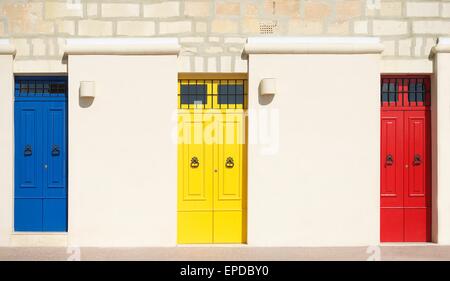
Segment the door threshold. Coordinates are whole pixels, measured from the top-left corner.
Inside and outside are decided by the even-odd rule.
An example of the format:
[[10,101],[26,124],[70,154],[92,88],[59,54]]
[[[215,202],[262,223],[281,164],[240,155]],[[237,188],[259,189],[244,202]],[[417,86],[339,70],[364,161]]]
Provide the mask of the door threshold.
[[395,246],[395,247],[402,246],[408,247],[415,246],[439,246],[439,244],[432,242],[382,242],[381,241],[380,246],[388,246],[386,247]]
[[177,244],[176,247],[196,248],[208,247],[228,247],[233,248],[248,247],[248,245],[247,244],[243,244],[235,243],[237,244],[231,243],[227,243],[223,244]]

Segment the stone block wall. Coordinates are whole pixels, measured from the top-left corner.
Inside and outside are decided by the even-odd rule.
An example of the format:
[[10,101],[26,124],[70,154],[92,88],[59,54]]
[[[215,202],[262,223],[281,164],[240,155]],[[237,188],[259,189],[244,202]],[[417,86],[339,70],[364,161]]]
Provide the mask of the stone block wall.
[[248,68],[242,57],[243,44],[248,36],[380,36],[385,46],[383,60],[426,61],[437,37],[450,35],[450,0],[241,0],[91,0],[0,0],[0,37],[11,38],[17,49],[15,69],[18,72],[30,72],[44,68],[50,72],[66,71],[61,61],[64,38],[79,37],[178,37],[182,46],[179,62],[179,71],[218,72],[245,72]]

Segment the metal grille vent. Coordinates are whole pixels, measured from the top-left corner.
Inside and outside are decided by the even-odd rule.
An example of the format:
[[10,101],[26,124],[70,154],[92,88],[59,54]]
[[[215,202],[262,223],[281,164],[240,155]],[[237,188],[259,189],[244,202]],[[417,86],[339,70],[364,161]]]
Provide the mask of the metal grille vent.
[[260,34],[274,34],[278,26],[278,23],[276,22],[260,22],[259,24],[259,28]]

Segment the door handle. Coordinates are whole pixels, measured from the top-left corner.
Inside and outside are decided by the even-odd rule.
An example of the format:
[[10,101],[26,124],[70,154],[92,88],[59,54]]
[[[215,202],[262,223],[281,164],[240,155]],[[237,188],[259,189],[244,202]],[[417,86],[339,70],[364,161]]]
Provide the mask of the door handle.
[[419,154],[415,154],[414,157],[413,165],[420,165],[422,161],[421,156]]
[[390,154],[388,154],[386,158],[386,161],[385,162],[387,166],[389,166],[393,165],[393,156]]
[[234,166],[234,161],[232,157],[228,157],[226,160],[225,166],[227,167],[225,168],[233,168]]
[[190,164],[191,168],[197,168],[199,165],[199,161],[197,157],[195,156],[193,157],[192,158]]
[[24,155],[27,156],[31,156],[32,154],[32,146],[28,144],[29,145],[25,145],[24,151]]
[[51,155],[54,156],[59,156],[60,154],[60,149],[59,145],[52,145]]

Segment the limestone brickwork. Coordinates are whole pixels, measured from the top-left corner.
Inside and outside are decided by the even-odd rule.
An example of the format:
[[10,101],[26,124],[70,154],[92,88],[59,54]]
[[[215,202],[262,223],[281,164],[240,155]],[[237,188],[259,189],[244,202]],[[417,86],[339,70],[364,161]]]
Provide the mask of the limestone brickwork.
[[246,38],[250,36],[379,36],[386,47],[382,59],[391,62],[409,60],[412,64],[428,60],[430,49],[435,43],[437,37],[450,35],[450,0],[241,0],[46,0],[0,0],[0,37],[11,38],[17,49],[16,64],[15,71],[26,71],[32,65],[34,69],[39,69],[39,64],[55,71],[63,71],[62,50],[65,38],[82,37],[179,37],[182,49],[179,59],[179,70],[187,72],[194,71],[202,72],[211,71],[246,71],[246,65],[243,61],[242,50]]

